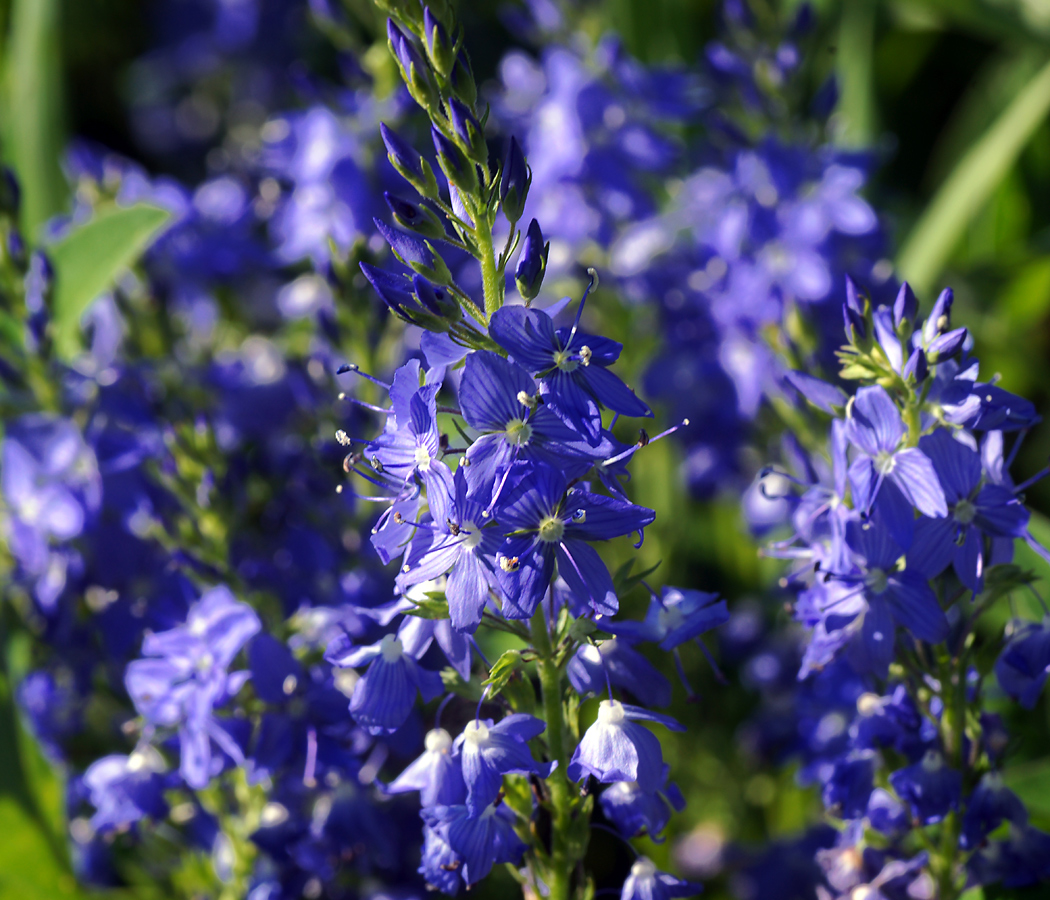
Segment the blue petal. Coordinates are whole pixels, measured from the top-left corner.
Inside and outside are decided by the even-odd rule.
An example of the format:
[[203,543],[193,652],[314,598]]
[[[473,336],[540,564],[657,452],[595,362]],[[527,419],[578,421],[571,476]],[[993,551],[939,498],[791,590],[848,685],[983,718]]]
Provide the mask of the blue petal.
[[932,643],[939,643],[947,637],[948,631],[947,619],[926,579],[920,574],[906,570],[891,577],[885,596],[891,613],[896,621],[905,627],[917,638]]
[[493,340],[508,351],[513,360],[533,374],[549,369],[554,363],[553,357],[556,350],[556,339],[552,320],[544,312],[519,306],[504,306],[491,316],[489,332]]
[[469,425],[482,431],[505,431],[509,422],[523,419],[527,408],[517,399],[520,391],[532,396],[538,391],[535,382],[523,368],[490,351],[480,350],[467,357],[459,390],[459,399],[464,418]]
[[582,541],[568,540],[558,545],[557,551],[558,571],[576,597],[582,600],[586,597],[586,602],[597,615],[614,615],[618,609],[618,601],[610,574],[604,563],[594,549]]
[[907,448],[895,453],[894,464],[889,477],[901,490],[904,495],[920,513],[932,517],[942,517],[948,514],[946,498],[932,463],[928,457],[918,448]]
[[623,415],[633,417],[652,417],[652,411],[620,378],[598,365],[593,363],[583,369],[579,369],[587,386],[604,406]]

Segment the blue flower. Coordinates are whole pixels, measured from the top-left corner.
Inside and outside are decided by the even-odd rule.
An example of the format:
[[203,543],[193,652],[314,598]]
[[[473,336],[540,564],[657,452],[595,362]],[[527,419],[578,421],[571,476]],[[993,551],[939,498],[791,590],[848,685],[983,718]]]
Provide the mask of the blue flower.
[[606,623],[606,629],[617,635],[636,641],[649,641],[658,644],[661,650],[669,651],[728,621],[729,617],[726,601],[720,600],[718,594],[665,586],[660,597],[653,596],[643,622],[620,622]]
[[920,761],[890,774],[890,782],[899,797],[909,805],[913,814],[922,825],[934,824],[941,821],[950,811],[958,808],[961,799],[962,777],[960,772],[947,766],[941,754],[934,750],[929,750]]
[[673,898],[696,896],[702,889],[700,885],[678,879],[667,873],[658,871],[653,863],[647,857],[639,857],[632,866],[630,873],[625,881],[621,894],[621,900],[669,900]]
[[626,690],[641,703],[647,706],[665,707],[671,703],[671,683],[644,656],[623,641],[612,639],[595,644],[581,644],[569,662],[566,673],[574,689],[582,696],[589,694],[601,695],[606,689],[607,685]]
[[453,738],[442,727],[429,730],[425,738],[425,751],[398,776],[385,787],[385,792],[392,794],[419,791],[421,807],[439,806],[450,806],[462,804],[466,801],[466,786],[463,778],[460,755],[453,750]]
[[618,359],[623,346],[606,338],[586,334],[575,327],[556,330],[550,317],[542,311],[513,306],[505,306],[493,314],[490,323],[490,336],[510,353],[511,358],[540,381],[540,394],[547,405],[568,424],[585,436],[591,444],[597,444],[601,437],[601,405],[627,416],[651,416],[652,412],[626,385],[606,368]]
[[546,724],[536,717],[520,713],[507,716],[496,725],[490,720],[471,720],[455,743],[460,755],[463,776],[467,789],[466,807],[472,817],[480,815],[483,809],[495,801],[502,786],[502,776],[506,774],[535,774],[545,779],[551,772],[551,764],[539,764],[532,756],[527,743],[545,730]]
[[667,781],[670,767],[665,764],[663,768],[663,786],[655,792],[647,792],[636,782],[622,781],[614,783],[601,792],[600,799],[603,813],[625,837],[634,837],[644,833],[657,843],[661,842],[660,833],[669,821],[672,807],[678,812],[685,808],[685,800],[677,786]]
[[600,704],[596,721],[588,728],[574,752],[567,769],[568,777],[575,782],[591,774],[601,783],[624,781],[638,783],[642,790],[651,793],[662,787],[663,760],[659,741],[649,730],[635,723],[639,721],[657,722],[674,731],[685,731],[684,727],[672,718],[613,700],[603,700]]
[[874,787],[875,754],[869,751],[855,752],[836,761],[823,789],[823,801],[825,806],[832,814],[844,819],[854,819],[864,816],[868,809],[870,797]]
[[368,667],[354,686],[349,710],[355,721],[374,735],[394,732],[403,725],[410,713],[418,692],[426,702],[441,694],[442,682],[439,674],[422,668],[418,662],[433,640],[433,628],[420,619],[407,616],[396,635],[388,634],[371,646],[352,647],[348,639],[338,638],[328,645],[325,657],[332,665],[340,667],[359,667],[368,663]]
[[1027,825],[1028,817],[1027,811],[1020,798],[1005,786],[1001,775],[997,772],[987,772],[967,800],[960,843],[964,849],[973,849],[981,846],[987,836],[999,828],[1005,820],[1015,826],[1020,827]]
[[6,424],[2,450],[2,493],[9,512],[6,528],[7,543],[22,573],[33,586],[34,595],[45,610],[51,610],[65,586],[70,555],[58,546],[74,539],[82,533],[90,515],[99,507],[101,500],[101,481],[95,456],[73,421],[40,414],[29,414]]
[[448,572],[445,595],[448,602],[452,627],[461,632],[474,632],[481,621],[483,610],[496,583],[493,568],[495,555],[502,543],[502,535],[486,519],[483,505],[468,496],[468,480],[461,466],[454,475],[455,494],[451,501],[437,502],[437,498],[428,497],[433,508],[446,508],[447,516],[444,522],[421,523],[412,537],[397,584],[402,591],[426,581],[433,581]]
[[911,505],[925,515],[932,517],[945,517],[948,513],[946,499],[932,462],[920,448],[904,446],[905,429],[898,408],[884,388],[878,385],[860,388],[847,409],[846,435],[851,443],[862,455],[855,459],[849,470],[856,509],[869,512],[885,479],[896,486]]
[[639,530],[652,522],[655,514],[649,509],[575,488],[568,492],[565,479],[557,469],[518,461],[511,469],[496,514],[497,521],[508,535],[497,557],[497,577],[504,594],[504,615],[510,618],[529,618],[552,581],[556,559],[560,574],[576,597],[585,598],[596,614],[609,615],[617,611],[618,603],[608,571],[595,550],[585,542],[611,538]]
[[[428,807],[422,810],[422,816],[428,828],[436,832],[461,865],[461,877],[468,887],[484,879],[495,865],[506,863],[518,863],[527,848],[514,831],[515,815],[505,804],[488,805],[478,816],[471,816],[465,805]],[[445,848],[435,841],[430,851],[445,854]],[[426,857],[423,866],[429,868]]]
[[152,725],[178,727],[180,746],[180,772],[191,787],[204,788],[212,775],[212,740],[237,761],[243,758],[235,743],[213,717],[213,709],[238,692],[251,673],[246,670],[228,674],[227,669],[241,648],[262,626],[252,607],[236,600],[228,587],[219,586],[209,590],[190,608],[185,625],[164,632],[147,634],[142,647],[144,658],[129,663],[125,675],[125,685],[140,714]]
[[105,756],[92,763],[83,775],[84,786],[88,789],[90,802],[97,808],[91,819],[92,828],[103,833],[124,830],[147,817],[160,821],[167,817],[168,807],[163,795],[167,786],[162,773],[165,767],[162,758],[152,747],[145,745],[135,750],[130,756],[118,755]]
[[582,476],[599,457],[612,455],[611,449],[604,446],[592,447],[581,439],[581,435],[552,412],[537,395],[536,382],[522,367],[492,352],[481,350],[467,356],[459,392],[459,399],[465,422],[483,434],[468,448],[467,457],[471,466],[471,478],[480,484],[497,484],[497,473],[516,460],[532,460],[561,468],[568,479]]
[[990,481],[983,483],[981,459],[977,451],[950,436],[946,429],[939,429],[920,440],[920,447],[932,462],[944,491],[950,511],[947,517],[932,519],[925,517],[919,520],[910,552],[915,567],[932,577],[938,575],[951,562],[960,581],[973,592],[982,591],[987,554],[984,539],[1024,537],[1029,517],[1028,511],[1008,486]]
[[1030,622],[1020,627],[1009,641],[996,662],[995,671],[998,682],[1004,691],[1027,709],[1034,708],[1050,674],[1050,618],[1038,623]]
[[893,657],[895,625],[901,624],[918,639],[937,644],[948,636],[948,622],[925,576],[909,568],[898,569],[898,563],[903,551],[880,518],[876,517],[871,524],[851,523],[847,531],[847,540],[863,570],[860,589],[867,604],[863,620],[862,637],[870,659],[878,671],[884,671]]

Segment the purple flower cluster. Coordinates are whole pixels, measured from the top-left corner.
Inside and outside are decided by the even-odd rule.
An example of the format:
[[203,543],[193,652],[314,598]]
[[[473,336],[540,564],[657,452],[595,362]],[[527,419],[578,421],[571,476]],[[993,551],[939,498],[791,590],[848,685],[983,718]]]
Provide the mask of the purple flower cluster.
[[[1005,737],[999,719],[984,711],[986,673],[976,668],[977,624],[996,600],[1028,583],[1028,575],[1011,564],[1015,539],[1023,539],[1045,556],[1030,534],[1022,490],[1009,476],[1009,466],[1026,429],[1037,420],[1029,403],[979,379],[966,329],[951,326],[952,292],[943,291],[925,320],[919,320],[917,299],[905,283],[891,306],[876,305],[850,281],[843,310],[847,342],[839,353],[842,379],[861,383],[852,394],[799,372],[786,378],[800,399],[831,417],[826,457],[800,458],[795,471],[780,470],[763,478],[799,485],[799,495],[788,498],[794,535],[770,546],[769,553],[793,561],[788,583],[797,593],[793,613],[809,634],[799,676],[829,685],[865,684],[866,690],[818,692],[834,703],[835,739],[830,743],[804,738],[800,747],[808,772],[821,786],[827,812],[847,824],[835,848],[819,853],[829,897],[852,896],[862,885],[878,891],[924,879],[947,892],[962,884],[1030,884],[1047,877],[1043,849],[1050,837],[1030,826],[1023,804],[1001,781]],[[1002,690],[1031,706],[1046,677],[1038,671],[1042,624],[1015,625],[994,669]],[[916,852],[915,830],[936,834],[928,854]],[[857,673],[851,681],[842,678],[843,660]],[[1005,821],[1013,827],[1001,838],[997,831]]]

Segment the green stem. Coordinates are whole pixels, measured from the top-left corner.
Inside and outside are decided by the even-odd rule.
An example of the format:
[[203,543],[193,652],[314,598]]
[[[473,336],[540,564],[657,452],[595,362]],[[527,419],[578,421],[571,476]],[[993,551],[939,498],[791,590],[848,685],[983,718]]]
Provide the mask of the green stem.
[[495,254],[491,224],[484,213],[479,215],[475,233],[479,254],[479,260],[481,267],[484,296],[485,314],[489,318],[503,305],[503,293],[501,280]]
[[548,883],[550,900],[569,900],[571,893],[571,877],[576,861],[573,857],[570,836],[572,813],[572,796],[566,775],[567,755],[561,671],[554,660],[554,653],[543,608],[539,607],[531,622],[532,643],[539,657],[537,661],[546,726],[546,737],[551,756],[558,764],[547,780],[550,795],[551,817],[551,871]]

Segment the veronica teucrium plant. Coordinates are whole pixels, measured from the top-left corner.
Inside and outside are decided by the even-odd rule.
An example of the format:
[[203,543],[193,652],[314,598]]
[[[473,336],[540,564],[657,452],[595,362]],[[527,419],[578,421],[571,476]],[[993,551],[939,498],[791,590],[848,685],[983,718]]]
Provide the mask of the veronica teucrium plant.
[[[1026,432],[1038,419],[1031,404],[990,382],[982,382],[966,328],[952,327],[953,291],[945,289],[924,319],[909,284],[903,284],[892,305],[877,305],[850,281],[843,309],[847,342],[838,352],[842,379],[852,392],[797,371],[786,379],[811,406],[831,417],[824,453],[817,453],[797,471],[765,475],[801,486],[792,511],[793,536],[770,546],[770,554],[795,561],[785,584],[795,591],[794,614],[810,636],[799,678],[842,678],[843,658],[860,679],[850,698],[856,714],[844,721],[841,741],[816,770],[827,812],[841,831],[835,846],[819,852],[824,897],[884,897],[894,890],[951,900],[980,885],[1024,886],[1046,877],[1050,836],[1030,825],[1024,803],[1005,786],[1002,776],[1009,739],[992,706],[994,675],[1002,692],[1030,709],[1046,681],[1046,625],[1006,616],[1007,626],[991,624],[997,608],[1031,586],[1036,576],[1014,563],[1014,543],[1021,539],[1046,559],[1047,553],[1031,536],[1023,491],[1047,470],[1017,484],[1008,471]],[[844,696],[833,690],[827,695],[837,704]]]
[[[669,781],[657,733],[682,726],[648,707],[670,703],[670,685],[633,647],[646,641],[674,649],[727,619],[725,601],[693,591],[652,592],[651,612],[643,623],[618,622],[619,594],[642,583],[628,568],[613,578],[596,548],[611,539],[641,534],[656,513],[627,499],[623,486],[626,463],[650,438],[625,446],[609,429],[618,417],[651,417],[650,408],[613,372],[622,344],[581,327],[588,289],[573,312],[568,300],[542,310],[532,306],[544,278],[548,248],[537,220],[518,228],[532,176],[517,142],[510,138],[501,164],[492,158],[462,33],[449,7],[387,2],[389,46],[409,92],[429,118],[434,156],[424,155],[391,129],[382,127],[389,159],[415,193],[409,197],[386,195],[394,223],[376,223],[405,272],[362,264],[365,275],[394,314],[423,329],[420,345],[425,361],[411,360],[383,384],[390,403],[373,408],[385,421],[380,434],[356,447],[354,437],[338,435],[351,450],[344,465],[384,509],[371,535],[381,559],[398,567],[397,594],[386,607],[369,613],[390,626],[377,642],[364,646],[347,637],[330,642],[325,656],[333,665],[359,670],[349,707],[355,721],[376,735],[400,729],[420,696],[425,703],[449,692],[434,715],[422,755],[386,787],[392,793],[419,791],[424,841],[421,871],[427,883],[450,894],[483,880],[495,865],[508,865],[528,896],[586,897],[595,889],[583,865],[596,795],[624,840],[643,833],[657,835],[682,797]],[[623,897],[685,896],[699,889],[637,860],[623,888]],[[470,296],[441,255],[450,247],[473,258],[481,269],[482,300]],[[480,628],[517,637],[519,645],[489,662],[475,640]],[[462,705],[466,724],[457,736],[440,725],[447,701]],[[601,697],[593,723],[583,726],[580,705],[591,696]],[[508,265],[520,245],[513,277],[518,297],[507,299]],[[501,249],[492,240],[499,216],[510,226]],[[438,675],[431,645],[438,646],[449,666]]]

